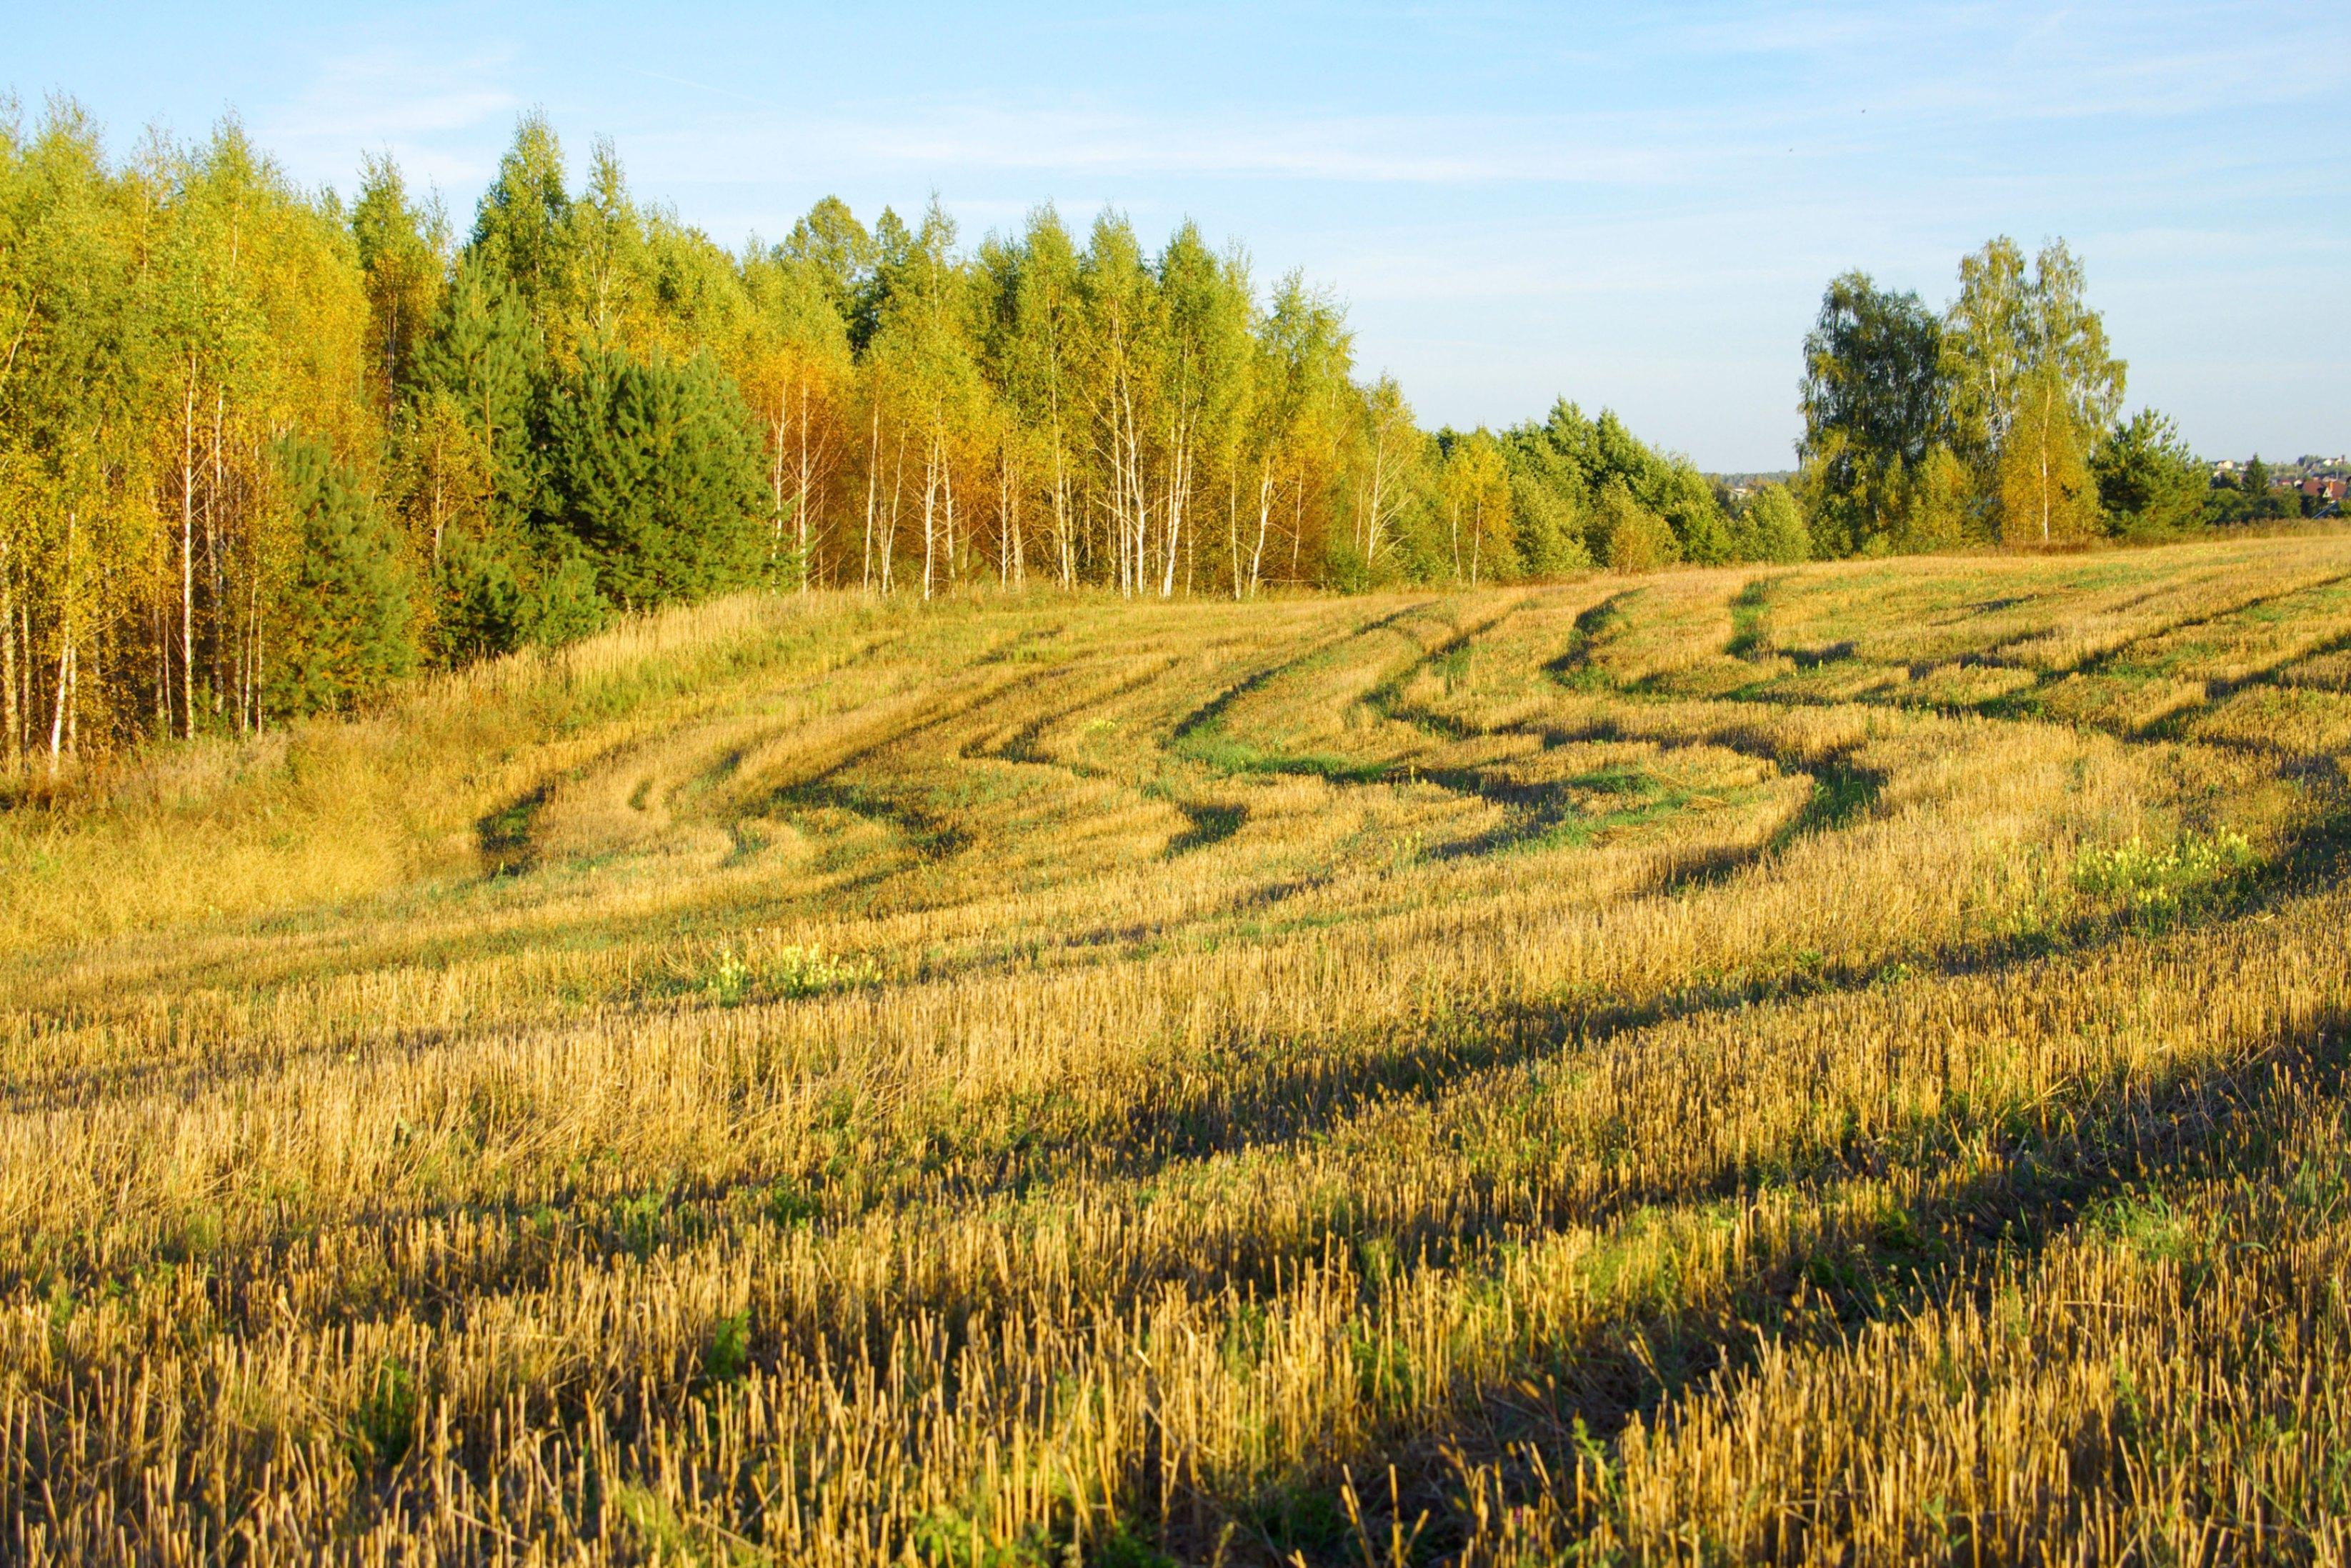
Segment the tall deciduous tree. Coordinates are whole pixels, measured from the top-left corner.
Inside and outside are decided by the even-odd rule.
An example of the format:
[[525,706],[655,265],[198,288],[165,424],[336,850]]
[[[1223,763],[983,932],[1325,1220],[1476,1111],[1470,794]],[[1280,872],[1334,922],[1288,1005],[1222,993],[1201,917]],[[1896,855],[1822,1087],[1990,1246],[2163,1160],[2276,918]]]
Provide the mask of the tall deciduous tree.
[[[2087,304],[2085,270],[2062,239],[2044,246],[2028,267],[2014,240],[2000,235],[1960,263],[1960,291],[1945,317],[1942,372],[1950,391],[1955,444],[2005,507],[2012,476],[2007,448],[2021,428],[2029,428],[2036,448],[2024,468],[2041,468],[2052,433],[2063,425],[2066,443],[2076,448],[2094,443],[2111,426],[2122,402],[2126,366],[2110,353],[2102,319]],[[2043,523],[2054,527],[2064,507],[2043,507],[2037,500],[2022,519],[2001,518],[2001,537],[2039,540]],[[2065,404],[2062,422],[2047,403],[2053,394]],[[2047,486],[2036,482],[2029,492],[2045,502]]]
[[1994,460],[2010,426],[2031,352],[2028,332],[2031,285],[2022,251],[2013,240],[2002,235],[1960,261],[1960,291],[1945,315],[1942,340],[1943,373],[1949,385],[1955,448],[1971,461],[1988,467]]
[[1798,562],[1809,559],[1813,552],[1809,529],[1798,503],[1785,486],[1771,484],[1761,486],[1750,498],[1740,523],[1746,538],[1745,551],[1750,559],[1767,562]]
[[[1157,359],[1155,442],[1160,472],[1152,488],[1158,499],[1156,586],[1162,597],[1172,596],[1179,580],[1179,564],[1194,559],[1202,480],[1229,461],[1235,423],[1245,404],[1244,371],[1251,354],[1245,274],[1217,257],[1203,242],[1196,226],[1186,222],[1173,236],[1157,262],[1158,324],[1165,341]],[[1374,460],[1368,557],[1376,554],[1381,523],[1380,484],[1394,486],[1394,469],[1405,439],[1395,427],[1402,397],[1392,394],[1393,408],[1380,428],[1381,455]]]
[[1084,339],[1080,312],[1081,298],[1078,250],[1050,206],[1032,221],[1027,238],[1027,258],[1019,278],[1019,319],[1024,343],[1010,382],[1016,397],[1044,437],[1057,551],[1063,587],[1074,587],[1084,546],[1077,455],[1074,450]]
[[1093,459],[1092,510],[1100,521],[1115,563],[1115,583],[1123,593],[1134,594],[1144,588],[1156,497],[1145,469],[1145,445],[1154,423],[1164,336],[1157,287],[1129,223],[1107,211],[1097,220],[1080,267],[1080,284],[1085,328],[1081,362],[1087,436]]
[[1882,290],[1857,270],[1834,278],[1825,292],[1816,324],[1805,340],[1802,406],[1806,428],[1799,450],[1814,510],[1816,536],[1825,529],[1835,547],[1853,551],[1886,543],[1901,525],[1907,480],[1949,432],[1948,392],[1941,371],[1941,327],[1913,293]]
[[2029,371],[2021,383],[2011,426],[2001,445],[1998,472],[2002,540],[2012,546],[2044,547],[2079,542],[2097,530],[2097,495],[2086,464],[2089,434],[2070,398],[2064,380],[2053,366]]
[[[1398,522],[1412,496],[1411,477],[1423,463],[1426,441],[1395,379],[1383,375],[1366,391],[1358,442],[1363,455],[1357,464],[1350,544],[1368,582],[1388,576]],[[1488,459],[1502,465],[1501,450],[1489,433],[1480,430],[1470,440],[1478,449],[1476,461],[1481,472],[1475,491],[1479,534],[1507,524],[1509,510],[1507,465],[1492,488],[1482,471]],[[1490,526],[1487,512],[1496,507]],[[1506,544],[1515,555],[1514,541]]]
[[758,420],[766,449],[771,527],[768,555],[805,589],[820,580],[833,580],[840,566],[837,555],[825,559],[827,504],[853,447],[850,402],[855,373],[844,327],[824,269],[781,249],[747,257],[740,269],[749,308],[736,360],[744,396]]
[[567,352],[578,316],[578,259],[571,203],[560,142],[543,112],[527,114],[479,206],[467,250],[486,277],[502,282],[519,305],[539,345]]
[[1449,442],[1440,482],[1454,580],[1475,586],[1486,580],[1517,576],[1520,564],[1510,528],[1511,500],[1508,465],[1501,444],[1488,432],[1480,429]]
[[853,319],[862,289],[878,256],[874,240],[845,203],[834,195],[820,199],[794,226],[778,251],[783,258],[802,264],[811,269],[837,317],[846,325]]
[[413,377],[414,363],[424,343],[444,285],[448,224],[436,201],[421,206],[411,201],[400,171],[388,155],[371,155],[363,160],[360,193],[350,220],[369,305],[370,376],[382,416],[390,419]]
[[1236,596],[1254,595],[1270,576],[1299,579],[1303,563],[1322,557],[1306,549],[1309,537],[1327,536],[1326,502],[1338,449],[1336,421],[1347,387],[1353,343],[1336,304],[1294,272],[1282,278],[1259,324],[1253,363],[1256,415],[1243,449],[1243,463],[1255,482],[1254,517],[1242,519],[1246,533],[1235,553]]
[[1623,478],[1612,476],[1603,485],[1595,499],[1594,522],[1604,539],[1601,558],[1611,570],[1622,573],[1647,572],[1669,565],[1680,559],[1677,541],[1666,519],[1641,503]]
[[[967,479],[958,493],[958,470],[967,460],[966,441],[982,400],[967,328],[966,278],[951,254],[956,225],[935,200],[919,229],[892,258],[890,286],[870,352],[885,367],[897,455],[912,444],[919,496],[911,501],[922,525],[921,594],[926,599],[961,577],[958,527],[968,529],[974,491]],[[904,470],[893,466],[892,511],[904,503]]]

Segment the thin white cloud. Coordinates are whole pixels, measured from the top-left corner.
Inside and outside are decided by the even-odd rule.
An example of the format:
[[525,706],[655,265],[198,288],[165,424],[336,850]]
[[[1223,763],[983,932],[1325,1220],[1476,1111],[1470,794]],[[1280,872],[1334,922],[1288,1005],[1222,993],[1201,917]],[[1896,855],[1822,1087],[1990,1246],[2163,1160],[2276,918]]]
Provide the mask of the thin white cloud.
[[1550,118],[1452,115],[1325,115],[1290,113],[1149,115],[1062,108],[1029,109],[977,103],[854,115],[720,117],[695,130],[632,139],[637,159],[702,179],[771,179],[779,156],[799,163],[933,171],[1281,179],[1350,183],[1481,184],[1485,183],[1648,184],[1683,173],[1687,153]]
[[362,154],[390,150],[411,177],[444,186],[479,183],[496,168],[496,141],[525,101],[507,84],[515,57],[511,50],[430,60],[403,48],[342,55],[320,62],[316,76],[296,97],[264,110],[254,125],[255,133],[300,178],[346,179]]

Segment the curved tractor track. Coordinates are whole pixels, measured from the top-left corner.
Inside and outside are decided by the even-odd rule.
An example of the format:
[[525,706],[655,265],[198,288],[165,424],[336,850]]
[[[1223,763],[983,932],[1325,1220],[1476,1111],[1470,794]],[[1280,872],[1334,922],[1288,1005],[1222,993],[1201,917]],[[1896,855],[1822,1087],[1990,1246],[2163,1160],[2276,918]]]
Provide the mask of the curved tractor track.
[[[1019,598],[913,607],[761,601],[528,666],[350,730],[349,745],[443,758],[439,814],[318,819],[393,870],[344,893],[101,931],[13,955],[0,1049],[0,1515],[11,1560],[1147,1563],[2343,1560],[2351,1326],[2335,1284],[2351,1250],[2346,762],[2351,758],[2351,540],[2322,538],[2075,558],[1867,562],[1243,605]],[[191,858],[246,819],[188,809],[135,831],[185,833]]]

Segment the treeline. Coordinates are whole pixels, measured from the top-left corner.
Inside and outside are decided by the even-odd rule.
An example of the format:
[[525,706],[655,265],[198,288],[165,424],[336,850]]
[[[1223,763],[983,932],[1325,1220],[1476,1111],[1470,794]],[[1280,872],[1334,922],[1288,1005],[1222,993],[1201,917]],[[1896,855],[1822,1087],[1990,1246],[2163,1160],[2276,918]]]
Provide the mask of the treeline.
[[2203,516],[2210,526],[2219,527],[2341,515],[2339,500],[2314,487],[2302,488],[2273,474],[2270,466],[2256,453],[2239,473],[2215,472],[2206,498]]
[[193,147],[155,138],[110,161],[87,117],[61,102],[32,127],[0,114],[0,764],[15,776],[157,737],[249,732],[281,718],[362,705],[406,673],[586,635],[616,615],[751,586],[934,596],[972,584],[1248,597],[1279,587],[1499,580],[2006,540],[2040,544],[2189,527],[2205,485],[2167,423],[2150,414],[2116,426],[2123,376],[2062,245],[2027,267],[2006,240],[1968,260],[1959,300],[1940,317],[1854,274],[1833,284],[1808,348],[1799,484],[1732,491],[1572,402],[1505,432],[1423,430],[1393,379],[1359,376],[1343,310],[1296,273],[1260,287],[1241,251],[1212,249],[1188,223],[1152,252],[1115,212],[1075,235],[1050,206],[967,248],[936,202],[912,225],[886,208],[869,228],[836,198],[819,202],[781,241],[731,251],[631,193],[612,146],[599,142],[578,185],[545,119],[527,116],[464,234],[386,159],[367,162],[355,199],[298,188],[231,123]]
[[616,614],[753,585],[933,595],[974,582],[1249,597],[1275,586],[1504,580],[1580,570],[1806,554],[1802,520],[1784,494],[1728,507],[1693,466],[1563,402],[1546,422],[1499,434],[1422,431],[1392,379],[1359,379],[1342,309],[1295,274],[1260,290],[1242,253],[1212,250],[1188,224],[1154,253],[1112,212],[1079,238],[1050,207],[967,250],[936,203],[913,225],[885,209],[870,229],[836,199],[821,201],[778,243],[730,251],[631,194],[612,147],[599,143],[577,188],[546,120],[527,117],[464,235],[387,161],[370,161],[354,201],[298,188],[231,124],[194,147],[152,139],[118,162],[78,109],[57,104],[35,126],[0,121],[0,709],[6,764],[17,771],[161,736],[247,731],[282,717],[362,704],[405,672],[581,636]]
[[1940,549],[1988,543],[2023,548],[2067,547],[2104,538],[2150,542],[2262,516],[2230,486],[2217,486],[2167,417],[2148,409],[2122,421],[2126,364],[2111,352],[2101,317],[2087,305],[2084,268],[2061,239],[2031,257],[2004,235],[1961,260],[1957,298],[1938,314],[1912,293],[1881,289],[1859,271],[1833,280],[1805,345],[1802,402],[1806,424],[1798,491],[1818,544],[1831,554]]

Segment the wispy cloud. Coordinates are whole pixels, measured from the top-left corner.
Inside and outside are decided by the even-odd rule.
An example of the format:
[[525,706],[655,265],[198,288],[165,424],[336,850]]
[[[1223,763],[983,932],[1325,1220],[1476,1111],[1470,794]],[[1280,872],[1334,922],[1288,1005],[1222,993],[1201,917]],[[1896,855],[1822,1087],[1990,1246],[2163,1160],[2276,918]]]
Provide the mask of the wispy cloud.
[[951,162],[1008,170],[1114,170],[1142,172],[1364,183],[1473,183],[1511,182],[1629,183],[1654,180],[1667,172],[1669,150],[1569,134],[1556,121],[1489,116],[1244,114],[1150,118],[1061,110],[1019,111],[976,106],[935,114],[926,123],[843,125],[834,135],[875,155],[913,165]]
[[977,101],[891,108],[888,111],[716,116],[712,124],[632,138],[632,155],[649,169],[687,171],[699,181],[769,179],[781,160],[835,168],[902,170],[936,175],[974,172],[1142,179],[1167,177],[1457,187],[1510,184],[1646,188],[1684,180],[1700,170],[1760,155],[1768,138],[1746,132],[1710,138],[1706,121],[1694,117],[1680,133],[1645,137],[1623,115],[1334,114],[1292,111],[1135,113],[1068,107],[1023,107]]
[[512,49],[430,59],[406,48],[335,56],[320,62],[316,76],[295,96],[264,110],[254,131],[299,177],[333,180],[346,177],[363,152],[390,151],[410,174],[444,186],[477,184],[495,169],[498,137],[525,101],[508,84],[516,58]]

